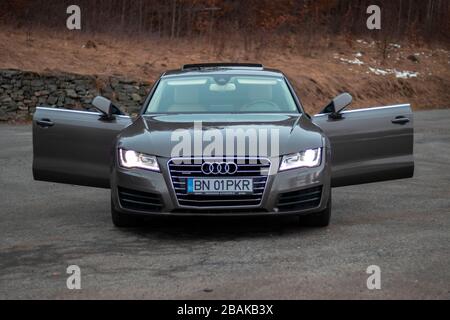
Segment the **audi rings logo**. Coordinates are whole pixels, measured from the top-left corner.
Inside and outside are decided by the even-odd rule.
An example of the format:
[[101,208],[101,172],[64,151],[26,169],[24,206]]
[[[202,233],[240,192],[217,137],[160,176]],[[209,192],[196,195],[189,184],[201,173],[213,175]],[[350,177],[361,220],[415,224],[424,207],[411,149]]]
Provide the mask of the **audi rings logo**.
[[238,165],[233,162],[204,162],[201,168],[202,172],[206,175],[215,174],[228,175],[226,174],[231,175],[235,174],[238,170]]

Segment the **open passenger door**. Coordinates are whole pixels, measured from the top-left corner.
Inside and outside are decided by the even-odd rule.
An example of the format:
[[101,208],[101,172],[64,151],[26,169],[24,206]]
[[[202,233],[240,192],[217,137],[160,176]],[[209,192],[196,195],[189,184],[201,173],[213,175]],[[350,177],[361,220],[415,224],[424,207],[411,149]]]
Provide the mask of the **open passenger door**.
[[106,116],[102,113],[61,109],[38,107],[33,118],[33,175],[35,180],[47,181],[96,187],[109,188],[110,184],[110,172],[113,154],[113,148],[117,134],[132,123],[131,117],[121,115],[112,115]]
[[335,187],[360,184],[372,182],[408,178],[412,177],[414,173],[413,145],[414,141],[413,114],[409,104],[347,111],[341,111],[346,107],[341,105],[339,110],[331,104],[322,113],[313,117],[312,121],[324,131],[330,140],[331,144],[332,164],[332,186]]

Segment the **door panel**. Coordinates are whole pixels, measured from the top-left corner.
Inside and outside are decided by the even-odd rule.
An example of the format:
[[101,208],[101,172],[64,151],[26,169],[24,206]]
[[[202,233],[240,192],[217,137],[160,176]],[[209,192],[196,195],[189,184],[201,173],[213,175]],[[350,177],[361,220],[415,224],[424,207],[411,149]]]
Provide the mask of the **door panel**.
[[96,187],[109,188],[110,172],[112,157],[112,150],[117,134],[132,122],[129,116],[117,116],[112,120],[102,120],[100,113],[50,108],[37,108],[33,118],[33,173],[35,180],[47,181]]
[[394,106],[345,111],[340,119],[332,119],[326,114],[315,115],[313,122],[323,130],[330,140],[332,151],[332,186],[334,187],[397,179],[408,178],[412,177],[414,173],[413,147],[414,141],[413,116],[410,105]]

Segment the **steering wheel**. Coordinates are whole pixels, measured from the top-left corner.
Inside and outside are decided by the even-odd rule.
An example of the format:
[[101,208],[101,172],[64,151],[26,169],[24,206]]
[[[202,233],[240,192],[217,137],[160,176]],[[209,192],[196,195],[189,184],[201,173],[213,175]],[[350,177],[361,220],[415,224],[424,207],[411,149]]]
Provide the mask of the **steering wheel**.
[[265,100],[261,99],[259,100],[255,100],[247,104],[242,107],[242,110],[245,110],[250,108],[255,105],[260,104],[265,104],[269,106],[274,108],[275,110],[276,111],[280,109],[278,105],[273,102],[269,100]]

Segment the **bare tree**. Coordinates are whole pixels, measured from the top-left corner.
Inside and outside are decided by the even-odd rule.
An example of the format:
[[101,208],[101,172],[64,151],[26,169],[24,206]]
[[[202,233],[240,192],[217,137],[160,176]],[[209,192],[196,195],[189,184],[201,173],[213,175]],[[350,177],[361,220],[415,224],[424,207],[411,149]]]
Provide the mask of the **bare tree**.
[[[154,35],[162,38],[203,37],[209,41],[222,31],[222,37],[228,38],[225,30],[233,30],[243,37],[245,46],[248,51],[253,47],[257,34],[264,33],[263,42],[268,37],[289,37],[293,35],[300,39],[309,39],[312,45],[316,44],[315,37],[330,34],[340,34],[352,37],[361,35],[380,38],[380,34],[387,33],[400,39],[415,37],[420,37],[427,41],[440,41],[450,44],[450,0],[392,0],[388,1],[372,0],[264,0],[133,0],[77,0],[77,4],[83,9],[83,32],[111,32],[132,35]],[[61,21],[65,21],[65,11],[71,0],[9,0],[0,2],[0,23],[32,29],[40,27],[61,28]],[[382,6],[383,18],[383,29],[378,32],[370,31],[365,27],[367,6],[377,2]]]

